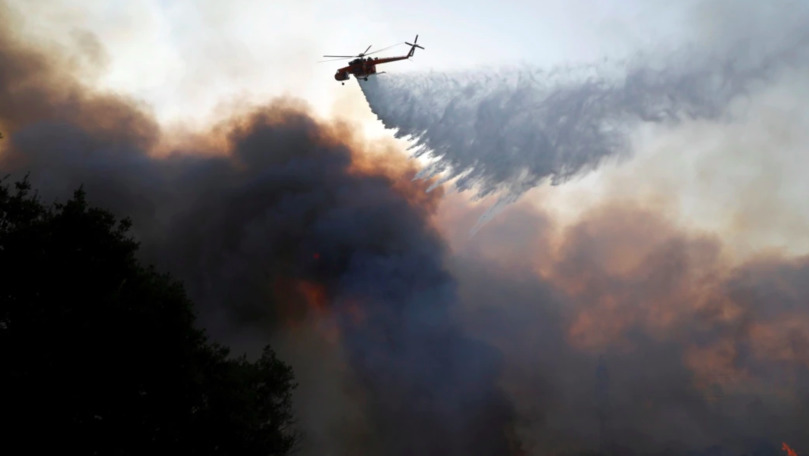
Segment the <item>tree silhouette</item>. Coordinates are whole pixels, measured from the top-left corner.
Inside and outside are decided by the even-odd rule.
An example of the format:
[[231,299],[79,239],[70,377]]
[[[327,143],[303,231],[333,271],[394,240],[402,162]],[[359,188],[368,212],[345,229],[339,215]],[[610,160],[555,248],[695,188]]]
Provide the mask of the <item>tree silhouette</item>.
[[291,410],[291,393],[295,386],[291,369],[277,358],[269,346],[257,361],[230,357],[227,349],[210,341],[195,325],[193,310],[181,284],[136,261],[138,245],[128,234],[131,222],[89,205],[81,188],[65,204],[44,205],[33,192],[27,178],[11,187],[0,181],[0,197],[0,413],[4,452],[14,447],[22,454],[64,453],[92,454],[287,455],[297,441]]

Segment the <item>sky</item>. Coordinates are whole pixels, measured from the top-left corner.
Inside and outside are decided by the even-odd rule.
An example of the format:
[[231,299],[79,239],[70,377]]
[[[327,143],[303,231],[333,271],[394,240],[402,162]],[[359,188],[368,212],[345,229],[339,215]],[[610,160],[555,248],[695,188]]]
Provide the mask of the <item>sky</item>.
[[[783,439],[803,455],[809,448],[804,428],[809,408],[809,209],[806,205],[809,126],[806,41],[797,33],[809,23],[806,2],[709,0],[653,1],[434,2],[144,0],[128,2],[49,0],[5,0],[0,7],[7,30],[0,29],[0,54],[9,64],[0,70],[0,165],[10,172],[31,171],[47,197],[57,197],[82,182],[101,205],[134,217],[146,257],[182,277],[201,310],[201,320],[217,338],[248,353],[270,340],[293,366],[301,386],[295,405],[309,438],[303,454],[442,454],[509,455],[584,454],[610,442],[624,454],[657,455],[668,449],[704,454],[778,454]],[[625,129],[626,148],[558,185],[533,185],[482,226],[478,223],[497,198],[479,200],[446,184],[428,193],[431,182],[413,178],[426,160],[409,160],[406,137],[397,139],[376,115],[395,125],[411,105],[389,105],[383,96],[370,100],[353,79],[344,86],[332,78],[340,62],[318,63],[323,54],[350,54],[412,40],[416,33],[425,50],[386,69],[408,96],[408,83],[473,74],[475,81],[512,76],[527,67],[561,74],[558,93],[580,93],[563,68],[590,65],[604,68],[660,70],[660,85],[632,81],[608,87],[613,107],[660,86],[690,102],[669,118],[623,124],[624,110],[591,103],[579,120],[595,112]],[[720,73],[719,82],[742,82],[736,95],[716,105],[717,115],[683,115],[689,107],[714,107],[696,87],[717,74],[702,70],[723,59],[751,70],[745,78]],[[497,151],[485,151],[483,166],[502,165]],[[420,106],[442,110],[439,98],[423,97]],[[596,374],[606,364],[609,382]],[[452,135],[450,145],[469,139]]]
[[[542,66],[623,56],[634,46],[670,40],[689,5],[682,3],[678,12],[667,2],[582,1],[550,2],[528,6],[517,3],[467,2],[444,2],[278,1],[238,0],[233,2],[148,0],[121,4],[98,1],[49,0],[42,2],[11,1],[12,5],[25,17],[26,30],[40,38],[47,37],[72,48],[80,43],[66,43],[63,37],[72,36],[74,41],[89,31],[103,46],[105,68],[97,73],[99,86],[132,94],[152,105],[160,119],[171,120],[206,117],[222,99],[243,95],[262,98],[292,92],[326,112],[354,86],[338,87],[331,77],[338,64],[318,62],[324,54],[357,54],[371,44],[374,50],[413,39],[417,33],[426,49],[411,62],[402,62],[395,65],[395,71],[436,70],[523,61]],[[391,55],[404,54],[408,48],[401,46],[391,50]]]

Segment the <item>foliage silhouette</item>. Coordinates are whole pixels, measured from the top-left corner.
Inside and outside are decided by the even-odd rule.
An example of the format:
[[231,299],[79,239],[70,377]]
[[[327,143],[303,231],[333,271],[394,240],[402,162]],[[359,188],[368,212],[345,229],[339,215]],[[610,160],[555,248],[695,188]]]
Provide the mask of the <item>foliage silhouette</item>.
[[0,378],[0,397],[4,446],[29,455],[53,451],[86,454],[284,455],[290,453],[298,440],[291,410],[291,394],[295,386],[292,369],[277,358],[269,346],[255,362],[231,357],[227,348],[210,342],[203,331],[196,329],[193,310],[181,284],[136,261],[138,245],[128,234],[131,224],[127,219],[119,220],[107,211],[89,206],[81,188],[64,204],[44,205],[32,190],[27,178],[10,187],[0,180],[0,357],[3,366]]

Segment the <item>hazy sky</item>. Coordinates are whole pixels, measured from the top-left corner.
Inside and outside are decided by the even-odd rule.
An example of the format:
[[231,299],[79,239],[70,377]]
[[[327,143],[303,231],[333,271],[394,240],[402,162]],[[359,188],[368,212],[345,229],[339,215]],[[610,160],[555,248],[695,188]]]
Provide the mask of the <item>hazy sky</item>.
[[[751,14],[752,3],[723,0],[638,1],[616,0],[549,0],[541,2],[425,1],[294,0],[288,1],[230,0],[147,0],[124,2],[97,0],[11,0],[11,4],[29,37],[66,48],[66,58],[75,60],[86,81],[101,88],[126,93],[143,101],[163,123],[182,122],[200,128],[220,107],[236,102],[262,103],[275,96],[292,95],[305,100],[324,116],[335,114],[362,124],[371,133],[385,135],[354,80],[342,87],[332,76],[342,62],[317,63],[323,54],[357,54],[371,44],[377,49],[413,38],[417,32],[426,51],[418,51],[414,60],[390,64],[388,72],[436,71],[508,64],[527,64],[549,69],[562,65],[618,59],[638,52],[655,53],[692,45],[698,48],[718,47],[756,31],[776,35],[791,8],[803,11],[799,2],[784,0],[756,6]],[[762,161],[777,174],[796,172],[787,155],[775,161],[754,151],[729,159],[725,144],[707,151],[692,147],[677,151],[684,160],[671,157],[665,150],[697,128],[706,143],[732,134],[752,122],[761,127],[753,118],[771,115],[757,110],[739,125],[688,124],[659,132],[635,152],[650,159],[633,161],[632,167],[609,168],[559,189],[545,202],[568,214],[617,184],[630,178],[645,182],[631,187],[660,189],[660,182],[678,182],[667,191],[677,195],[677,205],[686,210],[691,223],[701,219],[709,229],[738,229],[746,216],[734,212],[732,198],[705,199],[700,196],[706,185],[732,193],[736,188],[759,188],[743,169],[763,166]],[[743,243],[749,243],[750,236],[766,244],[789,245],[794,249],[806,243],[781,241],[785,232],[802,232],[807,225],[804,215],[793,215],[764,234],[742,229]],[[790,89],[771,90],[756,102],[790,118],[784,129],[801,132],[803,116],[783,113],[802,109],[791,104]],[[685,185],[701,162],[712,170],[711,180]],[[788,179],[779,192],[794,195],[806,191],[800,179]],[[394,55],[407,52],[404,45],[379,54]],[[791,142],[781,150],[794,155],[797,142]],[[732,168],[718,173],[716,162]],[[781,203],[793,200],[770,194]],[[796,199],[795,210],[802,213]]]
[[[588,0],[529,2],[436,1],[388,1],[368,2],[355,0],[289,1],[230,0],[226,2],[206,0],[145,0],[128,2],[49,0],[35,2],[15,0],[11,2],[24,17],[27,31],[68,46],[65,36],[79,37],[79,32],[91,32],[104,47],[106,67],[99,75],[99,83],[108,88],[128,92],[152,104],[161,119],[196,118],[206,114],[225,97],[248,94],[258,98],[287,93],[302,97],[324,112],[344,93],[360,96],[355,84],[341,86],[331,77],[341,62],[317,63],[323,54],[355,54],[371,44],[377,49],[412,39],[417,32],[426,49],[411,62],[401,62],[386,68],[390,72],[458,68],[492,64],[525,62],[545,66],[578,61],[592,61],[623,55],[633,48],[672,39],[682,27],[684,17],[691,9],[687,0],[675,5],[663,1]],[[399,55],[407,50],[403,45],[379,55]]]

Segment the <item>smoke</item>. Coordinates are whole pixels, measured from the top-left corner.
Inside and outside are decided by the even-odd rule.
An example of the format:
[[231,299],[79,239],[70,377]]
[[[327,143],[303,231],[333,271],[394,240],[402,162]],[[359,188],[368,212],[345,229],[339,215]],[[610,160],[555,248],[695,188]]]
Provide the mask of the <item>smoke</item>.
[[[282,100],[232,118],[215,128],[210,138],[201,137],[160,158],[155,153],[165,132],[130,99],[87,91],[50,56],[18,45],[4,26],[0,40],[0,122],[5,136],[0,166],[15,179],[27,173],[44,200],[62,199],[82,184],[91,202],[133,219],[144,257],[184,281],[191,297],[198,305],[201,320],[214,337],[241,350],[256,351],[262,344],[307,324],[320,333],[331,353],[340,352],[350,371],[341,378],[317,378],[317,382],[355,381],[351,398],[362,406],[362,418],[368,430],[361,442],[339,439],[319,443],[320,429],[311,429],[316,436],[310,452],[346,454],[376,451],[391,454],[458,455],[471,453],[499,456],[510,452],[504,431],[511,421],[511,405],[496,385],[500,356],[496,350],[466,335],[449,314],[457,303],[456,282],[444,267],[445,244],[428,221],[438,196],[425,197],[425,187],[408,182],[414,171],[400,158],[375,159],[368,151],[391,146],[365,145],[351,135],[351,125],[318,123],[294,101]],[[328,409],[331,398],[311,396],[298,399]],[[291,359],[293,366],[317,362],[318,352],[309,352],[306,359]],[[302,384],[303,394],[323,388]]]
[[[475,243],[458,231],[451,270],[459,283],[466,327],[505,353],[503,384],[516,407],[517,433],[529,454],[610,454],[633,455],[778,455],[781,441],[789,441],[799,450],[809,445],[805,429],[809,399],[809,318],[805,304],[809,298],[809,257],[790,258],[766,254],[738,264],[727,257],[720,238],[676,227],[661,214],[647,207],[617,201],[588,212],[573,225],[561,226],[550,215],[521,202],[511,207],[479,233]],[[475,211],[468,210],[452,219],[455,225],[474,219]]]
[[546,180],[555,185],[592,170],[608,159],[620,160],[631,156],[630,133],[642,123],[676,123],[686,119],[721,119],[729,116],[726,109],[731,102],[744,97],[789,65],[804,68],[809,61],[809,34],[806,7],[790,4],[775,12],[771,5],[753,7],[745,2],[718,8],[715,2],[706,2],[715,6],[716,23],[726,25],[712,29],[704,40],[676,51],[642,52],[632,58],[611,63],[560,67],[548,70],[525,66],[509,68],[485,68],[447,73],[388,73],[359,83],[373,111],[398,137],[411,138],[414,157],[425,156],[432,159],[417,177],[442,177],[433,185],[452,180],[459,191],[473,190],[476,197],[499,196],[494,206],[479,222],[490,219],[494,213]]

